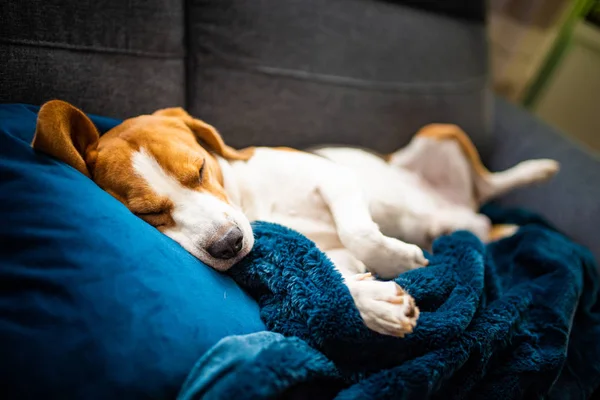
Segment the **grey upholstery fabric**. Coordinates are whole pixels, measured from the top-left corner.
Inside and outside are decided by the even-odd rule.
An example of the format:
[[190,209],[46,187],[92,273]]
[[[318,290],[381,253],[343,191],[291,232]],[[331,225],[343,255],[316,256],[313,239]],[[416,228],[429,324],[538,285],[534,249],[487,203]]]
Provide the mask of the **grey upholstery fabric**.
[[552,158],[561,162],[561,170],[555,179],[538,187],[519,190],[502,198],[501,204],[523,207],[539,212],[574,239],[590,248],[595,255],[596,259],[600,261],[600,158],[577,144],[571,142],[559,132],[542,123],[526,111],[509,104],[498,98],[495,103],[494,131],[492,147],[493,151],[485,161],[492,170],[504,169],[520,161],[531,158]]
[[[124,118],[151,112],[159,108],[184,105],[184,61],[179,59],[164,59],[142,58],[125,54],[116,54],[74,51],[65,49],[0,44],[0,53],[7,56],[7,61],[0,70],[0,102],[18,102],[34,104],[41,104],[46,101],[55,98],[67,101],[90,113]],[[93,75],[96,79],[90,79]]]
[[365,0],[268,0],[257,2],[238,0],[190,1],[188,107],[191,112],[217,126],[233,146],[260,145],[286,145],[300,147],[323,143],[342,143],[369,147],[383,152],[402,146],[418,128],[429,122],[453,122],[463,126],[482,146],[487,132],[486,108],[487,84],[486,45],[483,25],[461,21],[388,2]]
[[125,2],[113,1],[24,0],[14,1],[0,2],[0,102],[19,102],[39,104],[52,98],[60,98],[74,103],[88,112],[105,114],[117,117],[128,117],[166,106],[185,105],[184,18],[183,1],[133,0]]
[[435,1],[411,0],[389,0],[387,1],[399,3],[413,7],[423,9],[428,11],[463,19],[482,22],[486,19],[486,0],[457,0]]

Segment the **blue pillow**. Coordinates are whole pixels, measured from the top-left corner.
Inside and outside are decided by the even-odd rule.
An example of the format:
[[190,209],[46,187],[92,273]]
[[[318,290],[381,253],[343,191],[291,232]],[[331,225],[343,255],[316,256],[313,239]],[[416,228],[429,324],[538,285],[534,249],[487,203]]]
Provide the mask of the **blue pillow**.
[[[76,170],[48,156],[34,152],[29,145],[35,129],[37,107],[18,105],[0,105],[0,390],[2,398],[110,399],[163,398],[174,397],[195,361],[218,340],[229,335],[244,334],[264,330],[257,305],[229,278],[204,265],[171,240],[133,215],[122,205]],[[91,116],[100,131],[106,131],[119,121]]]

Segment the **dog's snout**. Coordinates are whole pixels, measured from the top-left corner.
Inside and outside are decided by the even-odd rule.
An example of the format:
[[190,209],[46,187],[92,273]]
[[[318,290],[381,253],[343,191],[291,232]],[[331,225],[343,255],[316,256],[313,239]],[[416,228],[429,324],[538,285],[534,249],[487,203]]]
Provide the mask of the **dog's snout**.
[[213,258],[225,260],[233,258],[239,253],[243,246],[243,233],[236,225],[227,231],[224,235],[213,242],[207,249],[208,252]]

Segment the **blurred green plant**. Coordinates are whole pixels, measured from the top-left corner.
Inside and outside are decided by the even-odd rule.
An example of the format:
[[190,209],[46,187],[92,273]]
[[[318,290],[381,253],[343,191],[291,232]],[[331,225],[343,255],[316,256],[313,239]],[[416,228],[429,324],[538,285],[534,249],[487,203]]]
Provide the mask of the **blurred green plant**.
[[596,25],[600,26],[600,0],[595,0],[593,5],[592,5],[590,10],[586,16],[586,20]]
[[571,40],[572,33],[577,22],[588,18],[592,12],[600,10],[600,0],[575,0],[566,18],[561,27],[552,47],[547,56],[537,76],[530,85],[523,99],[522,104],[526,107],[531,109],[535,108],[536,103],[539,99],[541,93],[563,56]]

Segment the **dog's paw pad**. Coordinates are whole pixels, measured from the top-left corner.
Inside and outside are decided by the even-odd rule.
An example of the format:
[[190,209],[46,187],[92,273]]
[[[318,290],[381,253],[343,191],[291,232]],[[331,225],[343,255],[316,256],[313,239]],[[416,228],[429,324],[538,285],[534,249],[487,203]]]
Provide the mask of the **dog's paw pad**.
[[369,272],[368,273],[358,274],[353,277],[355,281],[373,280],[375,279],[373,275]]
[[419,310],[416,306],[413,298],[409,295],[398,285],[392,281],[384,282],[371,280],[355,281],[350,287],[353,298],[363,320],[367,327],[379,333],[392,336],[403,337],[413,331],[419,316]]

